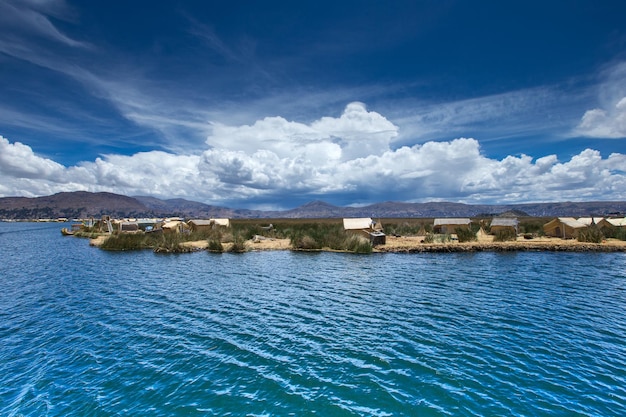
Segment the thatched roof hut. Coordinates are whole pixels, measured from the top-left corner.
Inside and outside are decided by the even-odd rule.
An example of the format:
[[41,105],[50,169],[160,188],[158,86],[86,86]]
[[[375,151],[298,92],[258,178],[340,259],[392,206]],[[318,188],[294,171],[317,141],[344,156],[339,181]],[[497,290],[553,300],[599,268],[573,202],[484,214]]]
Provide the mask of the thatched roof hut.
[[456,228],[463,228],[469,230],[471,225],[471,220],[468,218],[438,218],[434,220],[433,231],[434,233],[449,234],[455,233]]
[[370,218],[344,218],[343,221],[344,230],[348,231],[350,230],[354,230],[373,229],[373,225],[375,222]]
[[604,233],[608,233],[615,228],[615,225],[607,219],[600,217],[590,217],[586,218],[578,218],[578,221],[589,226],[594,226],[601,230]]
[[575,238],[578,236],[578,232],[588,227],[585,223],[580,222],[574,218],[570,217],[559,217],[543,225],[543,229],[546,236],[559,237],[566,239],[571,238]]
[[119,228],[120,232],[136,232],[139,230],[139,226],[138,222],[134,221],[121,221],[123,222],[119,223]]
[[224,227],[230,227],[230,220],[227,218],[218,218],[214,219],[210,219],[212,220],[215,226]]
[[171,220],[163,223],[162,228],[162,229],[164,233],[182,233],[190,229],[188,224],[184,222],[181,220]]
[[503,232],[513,232],[518,235],[518,228],[519,222],[517,218],[503,217],[496,217],[492,219],[490,226],[491,234],[495,234]]
[[626,227],[626,217],[624,218],[613,218],[605,219],[608,223],[615,227]]
[[386,243],[386,235],[384,234],[382,224],[373,220],[370,218],[344,218],[343,221],[344,230],[349,233],[353,233],[362,235],[368,238],[373,245],[384,244]]
[[215,229],[219,227],[229,227],[230,223],[229,219],[191,219],[187,223],[192,231],[203,231]]
[[200,231],[212,230],[214,224],[212,220],[208,219],[192,219],[187,222],[191,230],[195,232]]

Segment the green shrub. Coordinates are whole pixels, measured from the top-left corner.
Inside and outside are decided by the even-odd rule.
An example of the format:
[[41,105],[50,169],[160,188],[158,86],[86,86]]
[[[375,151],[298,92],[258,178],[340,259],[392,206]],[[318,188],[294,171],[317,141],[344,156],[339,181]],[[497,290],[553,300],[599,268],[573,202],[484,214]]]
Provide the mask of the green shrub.
[[220,253],[224,251],[224,248],[222,244],[219,240],[215,239],[209,239],[208,241],[208,245],[207,250],[212,252],[216,252]]
[[446,243],[451,241],[451,239],[452,239],[450,234],[439,234],[441,235],[437,235],[437,239],[439,242],[440,243]]
[[602,232],[605,238],[612,238],[622,240],[626,240],[626,227],[606,227],[601,229]]
[[601,243],[604,238],[604,236],[600,230],[596,227],[589,227],[579,231],[577,240],[580,242],[597,243]]
[[344,250],[346,235],[341,224],[304,223],[303,224],[293,225],[289,231],[289,237],[292,248],[306,250],[319,250],[323,248],[329,248],[335,250]]
[[153,248],[157,245],[157,240],[154,235],[148,235],[141,233],[117,233],[108,237],[101,246],[102,249],[107,250],[117,250],[121,251],[132,250],[137,250]]
[[351,251],[351,252],[364,254],[368,253],[372,253],[373,249],[371,242],[366,238],[362,236],[353,235],[346,238],[344,246],[345,246],[345,250]]
[[464,228],[456,228],[455,231],[456,234],[459,242],[467,242],[476,241],[477,239],[476,234],[473,230],[469,230]]
[[245,244],[245,240],[246,240],[244,236],[238,233],[237,233],[233,235],[233,239],[232,244],[229,249],[229,252],[237,253],[241,253],[246,251],[247,249]]
[[318,250],[322,248],[321,244],[312,237],[308,235],[294,234],[290,239],[291,246],[295,249],[306,250]]
[[182,245],[183,241],[198,240],[196,236],[186,234],[170,233],[115,233],[105,240],[101,247],[103,250],[121,250],[119,251],[133,250],[152,249],[156,252],[163,253],[175,253],[188,252],[193,249]]
[[527,219],[521,220],[518,226],[519,233],[524,234],[532,234],[538,236],[544,236],[543,225],[551,219],[545,218],[529,218]]
[[386,233],[390,235],[401,236],[415,236],[424,231],[426,228],[424,224],[420,222],[418,223],[414,222],[410,223],[407,221],[400,223],[384,223],[384,228]]
[[501,230],[503,231],[498,231],[494,236],[494,237],[493,241],[496,242],[515,241],[517,238],[515,231],[511,230]]
[[77,237],[93,239],[99,237],[101,234],[97,232],[93,232],[85,230],[81,230],[83,231],[79,231],[75,232],[73,236]]
[[156,245],[154,245],[154,251],[158,253],[180,253],[189,252],[193,249],[186,247],[181,244],[186,241],[192,241],[189,239],[190,235],[188,235],[177,233],[162,233],[160,239],[158,239]]

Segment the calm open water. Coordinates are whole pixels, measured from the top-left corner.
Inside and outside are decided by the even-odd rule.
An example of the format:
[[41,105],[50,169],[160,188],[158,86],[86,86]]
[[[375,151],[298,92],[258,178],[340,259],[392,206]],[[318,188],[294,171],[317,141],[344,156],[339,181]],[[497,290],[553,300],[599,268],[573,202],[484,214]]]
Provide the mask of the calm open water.
[[626,412],[626,253],[563,253],[383,254],[359,255],[328,253],[256,252],[238,255],[198,253],[160,256],[151,252],[113,253],[89,247],[87,240],[60,236],[60,224],[0,224],[0,416],[169,416],[242,415],[398,416],[481,415],[620,416]]

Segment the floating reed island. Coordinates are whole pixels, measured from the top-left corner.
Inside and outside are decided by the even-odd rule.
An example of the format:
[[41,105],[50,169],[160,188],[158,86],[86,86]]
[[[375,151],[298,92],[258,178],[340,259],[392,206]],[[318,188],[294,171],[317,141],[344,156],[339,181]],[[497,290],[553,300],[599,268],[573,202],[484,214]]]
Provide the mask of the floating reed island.
[[458,242],[429,244],[417,243],[420,239],[419,237],[411,238],[401,238],[396,241],[391,240],[387,246],[375,248],[377,252],[405,253],[427,253],[478,252],[488,251],[497,252],[534,251],[573,252],[626,252],[626,241],[614,239],[603,240],[599,243],[580,242],[572,239],[565,240],[558,238],[537,237],[530,240],[522,238],[515,241],[492,241],[482,238],[477,241],[460,243]]
[[73,235],[92,238],[91,244],[105,250],[133,250],[150,249],[158,253],[176,253],[202,251],[219,252],[242,252],[258,250],[333,251],[359,253],[417,253],[434,252],[438,253],[492,251],[499,252],[528,251],[613,252],[626,252],[626,219],[591,218],[587,219],[526,217],[528,218],[398,219],[374,220],[370,218],[350,219],[160,219],[130,219],[114,220],[106,218],[87,224],[72,227]]

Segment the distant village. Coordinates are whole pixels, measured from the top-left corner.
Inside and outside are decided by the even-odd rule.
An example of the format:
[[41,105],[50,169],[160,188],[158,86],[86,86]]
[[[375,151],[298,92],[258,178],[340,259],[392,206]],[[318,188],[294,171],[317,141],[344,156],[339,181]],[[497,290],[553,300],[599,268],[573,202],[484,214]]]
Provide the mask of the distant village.
[[[135,219],[130,218],[118,219],[103,215],[101,219],[75,219],[70,227],[62,227],[62,233],[68,236],[85,229],[105,234],[134,233],[148,233],[181,234],[214,230],[220,228],[228,229],[231,225],[231,220],[227,218],[195,219],[186,219],[177,217],[158,219],[153,218]],[[596,230],[606,237],[622,236],[626,234],[626,217],[611,218],[601,217],[557,217],[545,223],[540,231],[532,236],[525,232],[523,237],[529,239],[537,235],[565,239],[578,239],[582,233],[591,229]],[[422,224],[422,229],[416,234],[448,235],[452,241],[456,239],[456,235],[463,231],[474,232],[475,234],[506,235],[518,237],[520,233],[520,221],[515,217],[494,217],[490,220],[474,220],[467,218],[434,218],[430,224]],[[384,245],[386,241],[385,229],[381,221],[370,218],[343,218],[343,228],[346,233],[359,234],[369,239],[372,245]],[[43,222],[69,222],[65,217],[56,219],[38,219]],[[266,229],[272,229],[271,223]],[[312,222],[308,219],[303,221]]]

